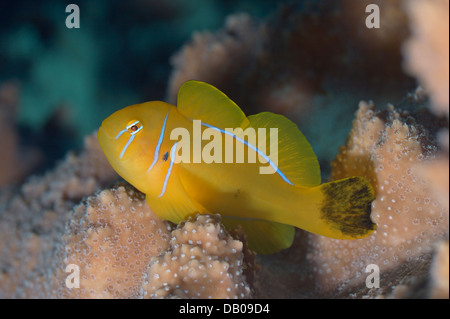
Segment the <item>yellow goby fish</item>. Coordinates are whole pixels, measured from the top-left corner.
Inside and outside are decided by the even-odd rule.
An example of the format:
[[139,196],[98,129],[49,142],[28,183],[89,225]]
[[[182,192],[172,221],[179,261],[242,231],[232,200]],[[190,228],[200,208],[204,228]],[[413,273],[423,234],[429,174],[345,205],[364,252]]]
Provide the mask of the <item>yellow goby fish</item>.
[[[294,123],[283,116],[267,112],[246,117],[240,108],[222,92],[207,83],[196,81],[188,81],[179,89],[177,107],[158,100],[129,106],[116,112],[104,120],[98,132],[99,143],[107,158],[118,174],[146,195],[146,201],[159,218],[178,223],[198,213],[220,213],[226,227],[241,226],[246,234],[250,248],[259,253],[268,254],[290,246],[294,237],[294,226],[320,235],[340,239],[356,239],[368,236],[375,228],[370,218],[371,203],[374,199],[373,189],[364,177],[352,177],[337,181],[321,184],[319,164],[310,145]],[[271,174],[261,174],[261,168],[264,164],[273,170]],[[249,127],[256,133],[255,138],[250,142]],[[238,159],[239,150],[245,154],[244,161]],[[271,132],[276,132],[277,139],[271,139]],[[261,148],[259,141],[267,147]],[[194,138],[201,135],[201,140]]]

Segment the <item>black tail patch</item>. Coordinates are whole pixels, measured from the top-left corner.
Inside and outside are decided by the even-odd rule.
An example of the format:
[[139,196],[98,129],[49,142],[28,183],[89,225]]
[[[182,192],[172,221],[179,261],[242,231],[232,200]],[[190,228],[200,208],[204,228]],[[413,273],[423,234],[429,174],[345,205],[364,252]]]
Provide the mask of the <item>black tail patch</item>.
[[375,198],[373,189],[369,182],[363,177],[352,177],[324,184],[321,187],[325,198],[322,204],[321,211],[321,217],[331,224],[333,228],[337,228],[347,237],[361,238],[366,236],[376,229],[376,225],[370,220],[371,208],[372,202]]

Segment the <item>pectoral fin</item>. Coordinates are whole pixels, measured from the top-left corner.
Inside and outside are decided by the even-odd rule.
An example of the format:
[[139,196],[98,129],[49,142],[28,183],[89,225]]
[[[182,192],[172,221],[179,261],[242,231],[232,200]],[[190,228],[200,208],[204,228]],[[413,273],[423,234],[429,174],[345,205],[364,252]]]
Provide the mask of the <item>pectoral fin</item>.
[[174,223],[178,223],[186,219],[190,216],[194,216],[199,213],[206,213],[207,211],[204,207],[189,197],[179,179],[177,166],[169,179],[164,191],[158,196],[146,196],[146,201],[149,206],[160,219],[168,220]]

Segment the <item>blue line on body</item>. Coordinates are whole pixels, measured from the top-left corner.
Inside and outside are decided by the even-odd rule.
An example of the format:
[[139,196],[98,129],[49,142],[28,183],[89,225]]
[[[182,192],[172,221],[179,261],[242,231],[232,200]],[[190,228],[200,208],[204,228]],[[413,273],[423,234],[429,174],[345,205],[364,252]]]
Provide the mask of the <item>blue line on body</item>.
[[205,123],[201,122],[201,125],[208,127],[223,133],[231,136],[238,141],[249,147],[255,151],[266,160],[269,164],[280,176],[286,182],[291,185],[294,185],[279,169],[268,156],[258,149],[258,148],[244,140],[238,137],[234,134],[230,132]]

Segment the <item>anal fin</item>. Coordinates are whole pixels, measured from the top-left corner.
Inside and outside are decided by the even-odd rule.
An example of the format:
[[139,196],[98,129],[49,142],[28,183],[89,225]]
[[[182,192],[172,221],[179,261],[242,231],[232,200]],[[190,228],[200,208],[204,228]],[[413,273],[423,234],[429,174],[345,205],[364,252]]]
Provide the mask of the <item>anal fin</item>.
[[246,235],[249,248],[254,251],[260,254],[271,254],[283,249],[290,247],[293,241],[295,233],[295,227],[288,225],[279,223],[253,219],[249,220],[225,216],[222,216],[222,222],[228,229],[232,229],[240,225]]

